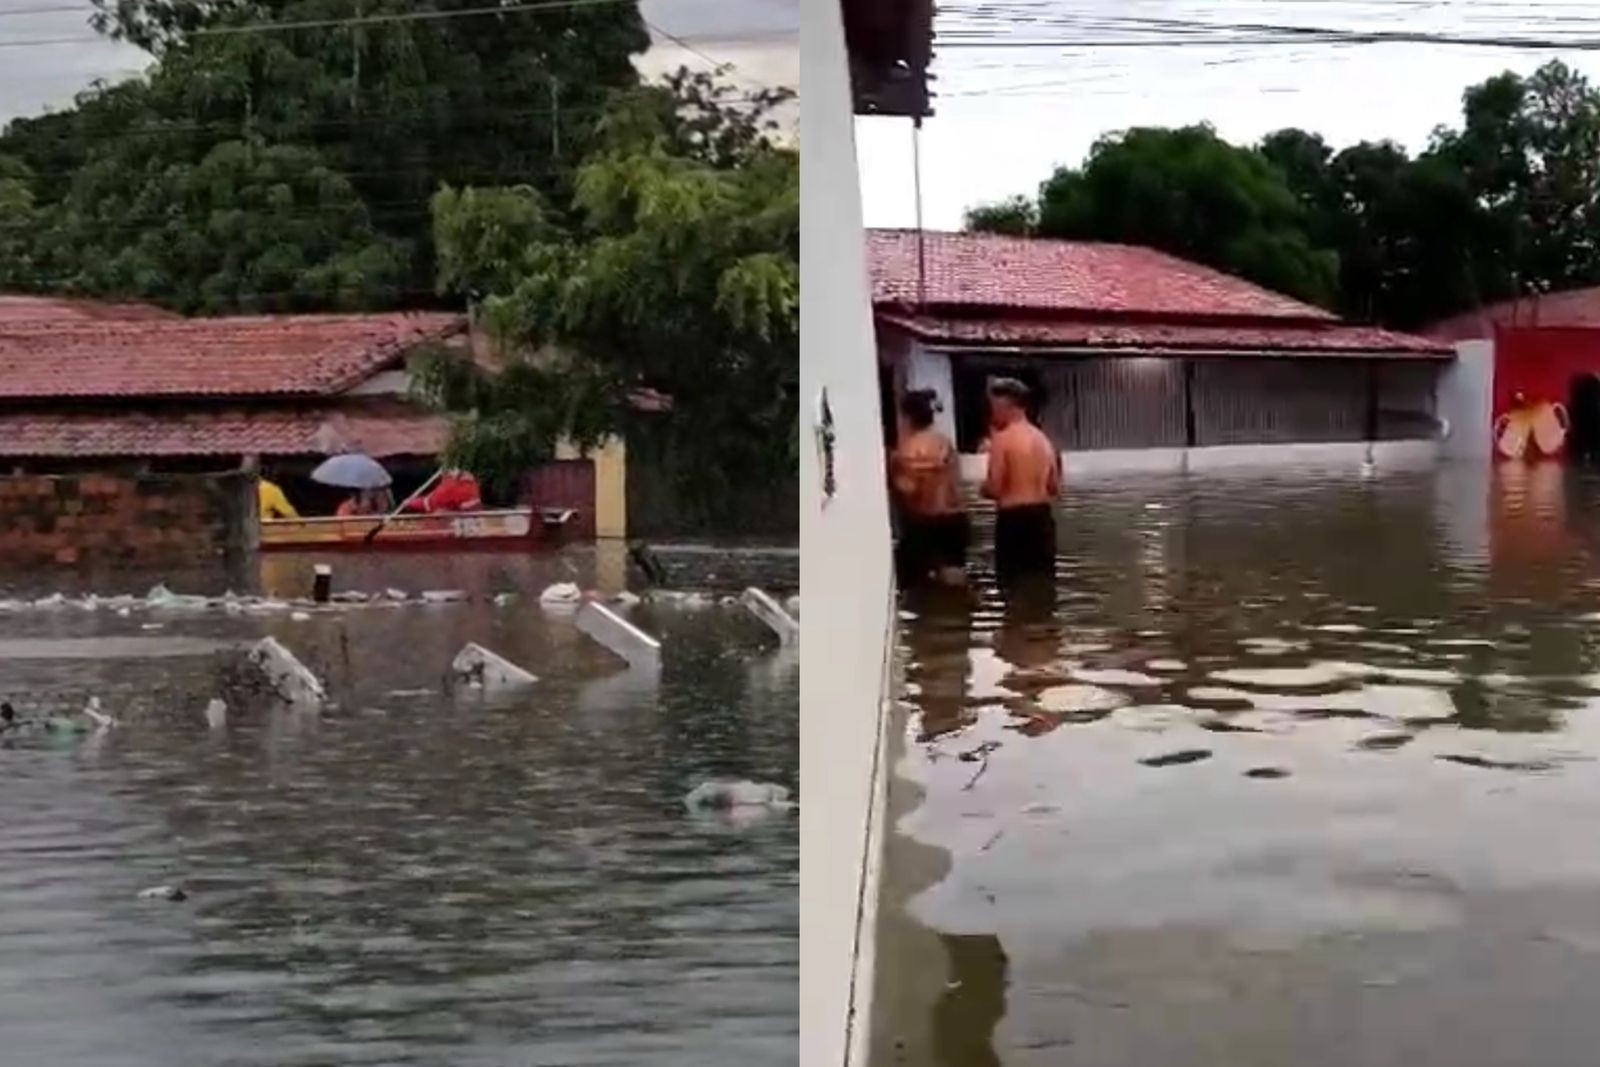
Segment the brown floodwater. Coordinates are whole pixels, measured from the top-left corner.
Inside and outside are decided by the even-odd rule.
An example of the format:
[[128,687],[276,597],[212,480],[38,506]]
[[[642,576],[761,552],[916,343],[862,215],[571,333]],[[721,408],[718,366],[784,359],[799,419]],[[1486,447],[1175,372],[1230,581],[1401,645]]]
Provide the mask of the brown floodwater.
[[[28,716],[73,709],[94,695],[122,724],[100,737],[9,736],[0,743],[0,1062],[58,1067],[304,1067],[348,1064],[639,1067],[792,1065],[797,1034],[798,842],[792,813],[732,823],[687,813],[683,796],[708,777],[796,784],[798,673],[745,612],[732,606],[636,605],[629,614],[664,642],[659,687],[631,675],[535,598],[552,581],[596,582],[595,555],[579,551],[559,556],[387,557],[339,561],[335,584],[346,591],[463,589],[467,603],[300,610],[67,603],[0,610],[0,695]],[[241,682],[239,646],[272,635],[324,674],[335,705],[319,715],[274,710]],[[464,642],[479,641],[540,675],[533,689],[501,700],[448,692],[443,677]],[[300,597],[310,588],[310,558],[273,557],[264,575],[121,575],[123,588],[140,591],[162,578],[178,593],[217,594],[229,585]],[[685,552],[669,560],[686,587],[731,587],[753,576],[793,587],[794,557]],[[220,692],[231,704],[225,729],[209,729],[203,709]],[[179,883],[187,901],[140,899],[141,889]],[[38,576],[8,585],[8,598],[49,592]]]
[[962,1067],[1496,1067],[1594,1064],[1600,1036],[1600,848],[1600,481],[1551,467],[1500,473],[1450,466],[1370,478],[1315,472],[1136,478],[1071,487],[1060,515],[1058,579],[1052,588],[1008,597],[995,588],[982,552],[974,555],[971,593],[907,595],[900,639],[905,689],[879,930],[874,1063]]

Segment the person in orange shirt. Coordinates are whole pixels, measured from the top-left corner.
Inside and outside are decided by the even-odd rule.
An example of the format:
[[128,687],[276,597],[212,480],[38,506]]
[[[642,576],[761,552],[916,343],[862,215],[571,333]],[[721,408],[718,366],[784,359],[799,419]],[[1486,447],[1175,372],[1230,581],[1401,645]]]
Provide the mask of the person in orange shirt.
[[1054,508],[1061,489],[1060,455],[1045,434],[1026,417],[1028,388],[1012,378],[996,378],[988,388],[992,431],[988,451],[988,470],[982,492],[996,504],[995,543],[995,568],[997,577],[1005,584],[1019,579],[1054,576],[1057,547]]

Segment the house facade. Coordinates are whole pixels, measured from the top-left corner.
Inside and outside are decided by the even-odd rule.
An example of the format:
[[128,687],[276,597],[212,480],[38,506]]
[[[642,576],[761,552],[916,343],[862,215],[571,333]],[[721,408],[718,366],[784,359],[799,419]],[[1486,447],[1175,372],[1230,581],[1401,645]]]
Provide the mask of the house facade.
[[1288,458],[1432,454],[1449,427],[1439,408],[1439,384],[1456,356],[1451,346],[1429,339],[1346,323],[1329,313],[1204,267],[1142,247],[974,234],[877,230],[867,234],[885,428],[893,427],[892,398],[909,389],[932,389],[942,402],[942,429],[955,440],[972,474],[982,469],[986,382],[999,375],[1022,379],[1034,391],[1036,420],[1062,449],[1069,472],[1113,468],[1179,469],[1210,464],[1274,462]]
[[[13,476],[71,475],[100,472],[145,477],[264,469],[288,489],[297,506],[309,514],[333,510],[338,496],[305,477],[324,457],[342,451],[362,451],[385,463],[403,496],[433,473],[449,439],[448,421],[413,400],[407,362],[421,347],[443,345],[470,357],[472,337],[467,317],[449,314],[242,316],[189,320],[133,305],[0,296],[0,468]],[[622,536],[626,530],[624,457],[618,444],[586,457],[565,449],[560,460],[530,472],[518,495],[546,506],[574,509],[578,536]]]

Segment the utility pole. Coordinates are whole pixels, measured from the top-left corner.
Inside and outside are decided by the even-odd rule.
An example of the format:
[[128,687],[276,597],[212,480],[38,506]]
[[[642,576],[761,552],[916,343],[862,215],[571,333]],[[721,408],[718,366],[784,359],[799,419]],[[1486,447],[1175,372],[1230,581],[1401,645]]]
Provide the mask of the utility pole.
[[559,158],[561,149],[560,140],[560,124],[559,79],[552,71],[549,84],[551,107],[551,152],[553,160]]

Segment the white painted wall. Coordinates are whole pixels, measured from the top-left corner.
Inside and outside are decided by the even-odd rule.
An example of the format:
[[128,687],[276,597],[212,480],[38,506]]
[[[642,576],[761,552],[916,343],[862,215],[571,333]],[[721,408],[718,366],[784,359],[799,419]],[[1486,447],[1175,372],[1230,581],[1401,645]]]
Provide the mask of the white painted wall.
[[[802,647],[800,832],[802,880],[799,1063],[804,1067],[840,1067],[860,1057],[871,983],[869,918],[877,896],[877,861],[882,830],[884,711],[893,620],[890,536],[876,363],[853,132],[853,118],[840,5],[832,1],[802,4],[802,50],[807,62],[801,123],[804,151],[801,184],[803,208],[801,337],[802,441],[801,455]],[[814,433],[819,398],[825,388],[835,420],[837,492],[830,500],[823,496],[823,458]]]
[[[1061,453],[1063,475],[1066,480],[1108,478],[1129,474],[1167,474],[1248,469],[1312,468],[1360,468],[1369,458],[1377,469],[1412,469],[1434,463],[1441,457],[1441,443],[1427,439],[1373,442],[1351,442],[1218,446],[1196,448],[1070,451]],[[987,467],[985,455],[966,454],[961,457],[962,478],[969,483],[982,482]]]
[[1458,343],[1457,359],[1442,371],[1437,390],[1437,412],[1449,424],[1449,432],[1442,450],[1448,458],[1490,460],[1493,451],[1492,436],[1494,366],[1494,346],[1492,340],[1475,340]]
[[953,441],[956,433],[955,425],[952,365],[948,354],[929,350],[919,343],[913,341],[908,350],[905,363],[905,390],[932,389],[943,407],[935,418],[935,426]]

